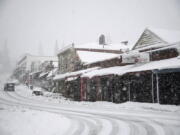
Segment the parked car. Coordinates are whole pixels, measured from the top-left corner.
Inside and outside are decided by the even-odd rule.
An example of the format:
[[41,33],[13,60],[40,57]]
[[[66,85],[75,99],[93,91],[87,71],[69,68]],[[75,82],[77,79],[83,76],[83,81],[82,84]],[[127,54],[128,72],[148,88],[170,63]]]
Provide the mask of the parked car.
[[42,97],[43,93],[41,90],[33,90],[32,94],[38,96],[40,96],[41,95]]
[[15,84],[13,83],[6,83],[4,86],[4,91],[15,91]]

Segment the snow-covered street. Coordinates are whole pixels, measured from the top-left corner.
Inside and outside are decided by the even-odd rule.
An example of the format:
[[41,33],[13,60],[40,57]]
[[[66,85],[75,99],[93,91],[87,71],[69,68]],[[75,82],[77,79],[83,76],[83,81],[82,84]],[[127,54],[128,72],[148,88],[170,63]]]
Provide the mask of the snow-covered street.
[[180,0],[51,0],[0,0],[0,135],[180,135]]
[[0,134],[3,135],[33,135],[31,134],[37,135],[41,134],[46,135],[72,135],[113,135],[119,134],[126,135],[180,135],[180,106],[164,105],[141,103],[135,103],[129,102],[121,104],[117,104],[106,102],[76,102],[67,100],[56,94],[46,92],[43,96],[36,96],[32,95],[32,91],[25,86],[20,85],[16,87],[16,92],[4,92],[1,88],[0,95]]

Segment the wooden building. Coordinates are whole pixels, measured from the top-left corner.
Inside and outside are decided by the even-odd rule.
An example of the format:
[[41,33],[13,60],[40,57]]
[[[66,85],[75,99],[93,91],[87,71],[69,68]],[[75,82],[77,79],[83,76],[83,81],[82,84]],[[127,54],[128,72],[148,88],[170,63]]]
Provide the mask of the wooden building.
[[[108,101],[116,103],[120,103],[128,101],[139,102],[159,103],[164,104],[180,104],[180,97],[179,88],[180,80],[179,76],[180,66],[180,60],[179,56],[180,52],[180,42],[177,42],[179,38],[177,38],[178,33],[175,32],[173,38],[172,37],[173,33],[167,33],[167,31],[148,29],[143,32],[131,51],[117,54],[113,56],[104,57],[100,59],[93,54],[95,50],[93,51],[90,49],[91,54],[88,56],[94,56],[95,60],[87,62],[83,62],[84,56],[88,54],[87,49],[83,50],[81,47],[81,49],[71,48],[75,52],[72,58],[70,55],[65,61],[71,60],[75,57],[75,61],[73,66],[66,66],[71,69],[62,70],[62,74],[54,78],[58,86],[58,90],[66,96],[78,101]],[[80,68],[70,68],[75,67],[76,57],[79,64],[80,63]],[[100,51],[95,54],[106,53]],[[59,54],[59,59],[61,59],[61,54]],[[94,67],[100,67],[98,68],[91,69]],[[109,54],[113,52],[105,52]],[[169,34],[172,36],[169,39]],[[60,65],[64,62],[59,62]]]
[[[62,75],[62,73],[71,72],[77,71],[82,69],[92,67],[97,67],[90,63],[95,63],[95,62],[113,58],[119,56],[119,54],[123,53],[123,49],[127,49],[127,46],[126,46],[122,44],[111,44],[103,46],[103,45],[96,43],[92,43],[88,44],[78,45],[73,44],[62,49],[60,51],[58,54],[59,66],[59,71]],[[87,66],[87,65],[91,65],[92,66]]]
[[139,50],[137,51],[142,52],[154,50],[161,48],[163,48],[171,45],[180,42],[180,38],[179,40],[180,35],[180,31],[169,30],[163,29],[150,28],[146,28],[140,36],[139,38],[133,47],[132,50]]
[[[85,86],[81,88],[81,93],[84,93],[82,99],[90,101],[98,101],[96,100],[109,101],[119,103],[127,101],[142,102],[156,103],[167,104],[180,104],[180,95],[179,91],[180,85],[179,73],[180,69],[180,59],[178,57],[170,59],[164,60],[151,62],[145,64],[131,65],[120,67],[113,67],[109,68],[101,69],[97,72],[93,71],[91,74],[91,72],[87,73],[82,76],[82,80],[85,80],[83,84]],[[168,65],[169,62],[172,65]]]

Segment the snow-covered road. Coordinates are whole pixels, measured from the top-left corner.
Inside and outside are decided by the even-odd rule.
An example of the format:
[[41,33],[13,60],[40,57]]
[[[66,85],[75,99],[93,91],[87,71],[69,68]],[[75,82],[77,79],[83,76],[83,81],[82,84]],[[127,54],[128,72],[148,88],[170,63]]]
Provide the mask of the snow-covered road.
[[[68,124],[64,124],[64,128],[62,132],[59,132],[59,134],[68,135],[180,135],[180,108],[175,106],[167,106],[147,104],[143,104],[133,103],[118,105],[112,103],[102,102],[93,103],[85,102],[74,102],[70,101],[53,99],[49,97],[39,97],[31,95],[31,91],[22,86],[17,88],[15,92],[8,92],[0,91],[0,104],[5,106],[14,107],[22,107],[31,110],[41,111],[41,113],[49,113],[61,116],[63,116],[64,123],[70,123]],[[46,127],[51,128],[52,120],[49,126]],[[58,129],[61,130],[62,127]],[[1,123],[1,117],[0,120]],[[41,124],[41,122],[38,123]],[[60,125],[63,126],[63,124]]]

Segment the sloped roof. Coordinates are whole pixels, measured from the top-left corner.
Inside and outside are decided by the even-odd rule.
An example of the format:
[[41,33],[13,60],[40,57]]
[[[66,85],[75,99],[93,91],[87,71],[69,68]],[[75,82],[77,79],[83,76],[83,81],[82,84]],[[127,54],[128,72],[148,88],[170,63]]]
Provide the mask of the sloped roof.
[[113,44],[101,45],[97,42],[92,43],[80,44],[75,44],[74,47],[77,48],[93,49],[97,49],[110,50],[124,50],[128,48],[126,45],[120,43],[118,44]]
[[42,78],[47,76],[49,72],[50,71],[46,72],[42,72],[39,76],[39,78]]
[[[149,27],[150,28],[146,28],[141,34],[139,33],[137,37],[137,35],[135,36],[137,39],[132,41],[137,41],[132,43],[135,45],[133,45],[133,49],[138,49],[156,47],[162,47],[170,44],[175,43],[180,41],[180,31],[174,30],[160,29]],[[155,39],[153,40],[157,40],[157,43],[154,42],[153,44],[149,43],[151,44],[145,44],[140,46],[138,45],[141,40],[143,40],[143,37],[146,32],[148,32],[148,34],[152,34],[152,35]],[[138,46],[140,47],[137,47]]]
[[47,76],[47,78],[53,77],[54,74],[55,76],[56,72],[57,74],[58,68],[55,68],[49,72]]
[[165,41],[169,43],[179,42],[180,40],[180,31],[174,30],[161,29],[153,28],[149,27],[151,28],[146,28],[148,29],[154,33],[158,36]]
[[73,44],[66,46],[59,51],[59,53],[61,53],[67,50],[68,49],[73,47],[74,48],[81,49],[79,48],[84,49],[92,49],[107,50],[111,50],[120,51],[120,50],[124,51],[128,49],[128,46],[125,45],[121,43],[115,44],[100,45],[98,42],[91,42],[93,43],[79,44]]
[[118,57],[119,55],[120,54],[109,53],[99,52],[85,51],[77,51],[77,53],[80,59],[84,64],[88,64],[93,63],[95,62],[104,60],[109,59],[114,57]]

